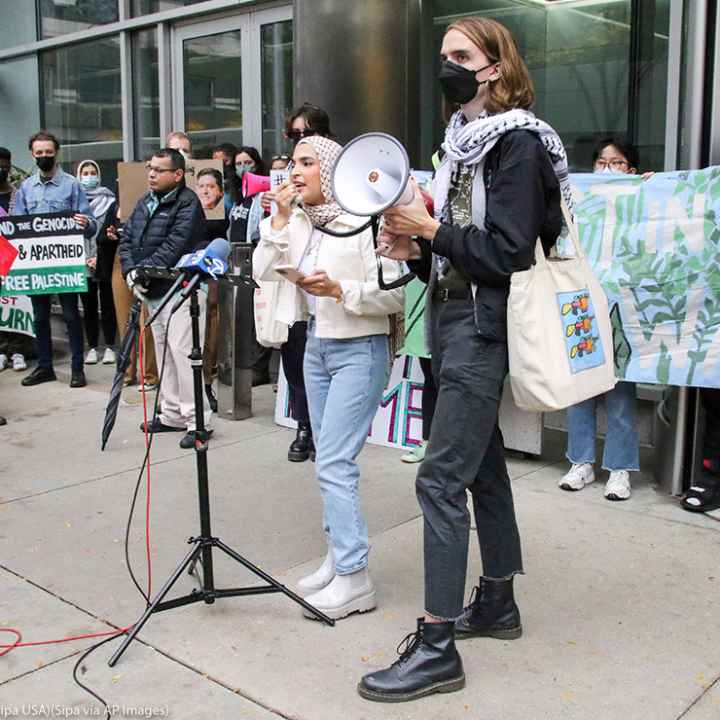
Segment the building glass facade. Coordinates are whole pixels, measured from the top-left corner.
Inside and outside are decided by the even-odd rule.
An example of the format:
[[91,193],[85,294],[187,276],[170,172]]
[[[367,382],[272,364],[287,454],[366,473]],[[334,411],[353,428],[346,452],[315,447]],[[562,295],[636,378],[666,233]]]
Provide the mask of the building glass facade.
[[[605,2],[534,2],[499,0],[433,0],[423,5],[424,11],[432,15],[432,65],[435,75],[439,69],[439,50],[446,27],[464,16],[480,16],[495,19],[510,29],[528,66],[535,85],[537,99],[534,111],[556,129],[566,145],[571,167],[574,171],[590,170],[592,149],[598,139],[613,136],[627,137],[639,146],[643,168],[658,170],[664,167],[666,119],[666,93],[668,77],[669,0],[638,4],[629,0],[612,0]],[[441,141],[444,124],[440,111],[435,111],[431,137],[436,148]],[[436,109],[442,107],[436,83],[433,104]],[[641,13],[633,12],[634,5],[639,5]]]
[[[0,35],[5,53],[0,61],[0,97],[7,112],[0,113],[0,144],[12,149],[15,164],[31,169],[26,137],[43,125],[60,136],[66,170],[83,157],[95,157],[111,182],[115,160],[142,160],[172,129],[184,129],[194,138],[197,155],[207,154],[213,145],[224,141],[258,146],[266,158],[290,150],[282,135],[285,114],[298,101],[324,102],[321,86],[301,80],[318,74],[316,62],[294,67],[317,30],[300,35],[292,20],[307,16],[309,6],[319,22],[335,13],[363,58],[372,58],[346,77],[334,78],[333,67],[350,67],[340,55],[323,69],[344,99],[326,103],[345,140],[369,129],[384,129],[388,102],[374,102],[389,83],[383,79],[394,66],[405,93],[398,101],[406,106],[405,136],[400,121],[392,126],[419,167],[429,167],[430,157],[442,140],[443,124],[437,78],[440,41],[447,25],[466,15],[483,15],[504,22],[516,37],[533,76],[537,93],[536,113],[555,127],[567,145],[572,170],[588,170],[593,143],[600,137],[623,134],[640,146],[642,168],[687,167],[703,131],[702,113],[717,103],[708,69],[713,63],[712,30],[717,26],[716,11],[707,10],[707,68],[697,48],[701,22],[686,0],[421,0],[397,0],[404,12],[382,9],[345,12],[356,5],[350,0],[297,0],[280,7],[241,0],[0,0]],[[392,13],[382,21],[402,25],[411,16],[420,18],[392,35],[396,56],[385,64],[376,62],[375,13]],[[706,97],[698,97],[697,78],[705,83]],[[307,96],[305,86],[318,89]]]

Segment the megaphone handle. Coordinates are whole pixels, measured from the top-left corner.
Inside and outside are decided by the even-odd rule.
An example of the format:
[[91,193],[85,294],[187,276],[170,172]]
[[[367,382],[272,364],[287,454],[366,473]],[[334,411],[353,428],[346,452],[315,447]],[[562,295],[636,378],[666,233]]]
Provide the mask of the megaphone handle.
[[[411,281],[416,277],[414,273],[410,272],[402,276],[389,284],[384,281],[381,257],[376,254],[376,261],[378,273],[378,284],[381,289],[386,291],[396,289],[405,285]],[[379,249],[377,240],[379,231],[380,219],[380,215],[373,215],[370,221],[373,237],[373,243],[375,250]]]

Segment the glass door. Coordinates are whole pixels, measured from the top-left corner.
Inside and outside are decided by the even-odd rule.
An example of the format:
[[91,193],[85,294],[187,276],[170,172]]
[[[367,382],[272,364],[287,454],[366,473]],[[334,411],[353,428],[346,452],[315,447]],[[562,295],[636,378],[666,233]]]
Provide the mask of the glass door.
[[197,157],[209,157],[213,147],[223,142],[254,146],[268,159],[285,148],[282,136],[285,115],[292,106],[293,51],[292,10],[288,7],[240,14],[234,18],[208,21],[175,28],[173,35],[173,65],[175,69],[173,100],[173,129],[184,129],[193,141],[194,153]]

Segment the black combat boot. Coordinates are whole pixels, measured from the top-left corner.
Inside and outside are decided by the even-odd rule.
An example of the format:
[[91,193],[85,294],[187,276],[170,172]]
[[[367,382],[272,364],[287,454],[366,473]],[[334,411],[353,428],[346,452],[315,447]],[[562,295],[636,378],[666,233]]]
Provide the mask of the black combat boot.
[[523,634],[519,611],[514,599],[512,578],[506,580],[486,578],[481,576],[471,595],[469,604],[455,623],[455,633],[457,640],[472,637],[489,637],[508,640],[518,638]]
[[307,423],[298,423],[296,437],[289,447],[288,454],[288,460],[294,462],[304,462],[314,453],[315,449],[312,434],[311,426]]
[[465,686],[465,677],[461,659],[455,647],[453,622],[429,623],[418,617],[418,629],[403,640],[398,648],[400,656],[389,668],[369,674],[363,677],[358,686],[358,692],[365,699],[381,702],[402,702],[414,700],[435,693],[445,693],[460,690]]

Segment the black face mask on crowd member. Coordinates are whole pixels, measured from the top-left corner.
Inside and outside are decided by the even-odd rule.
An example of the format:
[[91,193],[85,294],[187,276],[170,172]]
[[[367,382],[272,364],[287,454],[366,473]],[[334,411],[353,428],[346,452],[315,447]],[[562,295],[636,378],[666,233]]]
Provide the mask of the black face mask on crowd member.
[[55,164],[55,156],[40,156],[35,158],[38,168],[43,172],[48,172],[52,170]]
[[4,185],[7,180],[9,175],[9,171],[5,168],[0,168],[0,185]]
[[438,77],[443,94],[448,102],[462,105],[471,101],[476,96],[479,86],[487,84],[487,80],[480,82],[476,80],[476,74],[496,64],[492,63],[475,70],[471,70],[449,60],[445,60],[442,64]]

